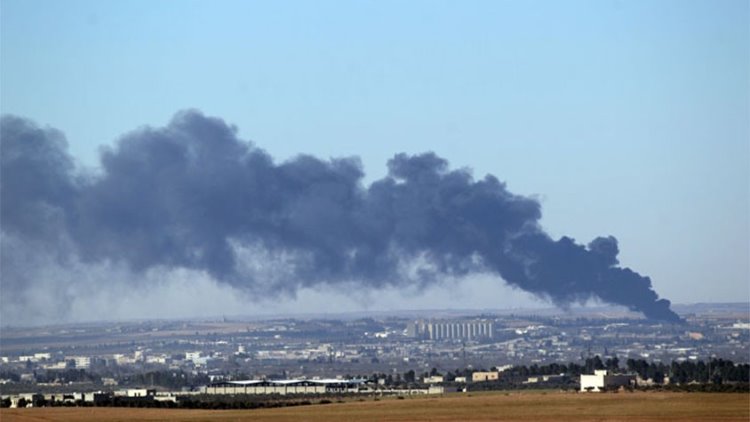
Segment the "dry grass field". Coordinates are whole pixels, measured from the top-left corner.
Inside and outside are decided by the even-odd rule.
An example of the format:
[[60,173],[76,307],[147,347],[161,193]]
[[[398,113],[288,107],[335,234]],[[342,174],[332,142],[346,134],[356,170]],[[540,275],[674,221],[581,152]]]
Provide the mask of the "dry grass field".
[[376,401],[369,397],[368,401],[256,410],[191,410],[104,408],[63,408],[1,409],[0,417],[1,422],[64,421],[183,421],[198,422],[258,420],[271,421],[421,421],[626,421],[750,421],[750,394],[686,393],[649,393],[586,394],[523,392],[515,393],[452,394],[440,397],[419,397],[400,400],[393,398]]

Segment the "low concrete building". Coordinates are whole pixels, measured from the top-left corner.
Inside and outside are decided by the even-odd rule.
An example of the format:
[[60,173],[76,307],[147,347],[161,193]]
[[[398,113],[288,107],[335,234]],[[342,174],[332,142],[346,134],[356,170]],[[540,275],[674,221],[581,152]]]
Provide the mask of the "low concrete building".
[[495,381],[499,380],[500,373],[495,371],[490,371],[488,372],[474,372],[472,375],[472,382],[478,382]]
[[106,386],[116,386],[119,384],[117,380],[114,379],[116,378],[106,377],[102,377],[101,380],[103,385]]
[[10,408],[31,407],[36,407],[41,405],[44,401],[44,397],[42,394],[34,393],[21,393],[23,394],[14,395],[10,396]]
[[527,377],[527,381],[522,382],[525,384],[544,383],[558,383],[566,381],[569,377],[564,374],[560,374],[558,375],[540,375]]
[[451,393],[454,393],[458,391],[458,388],[456,387],[437,385],[430,385],[427,390],[427,394],[431,395]]
[[148,397],[156,395],[156,389],[148,389],[142,388],[140,389],[129,389],[119,390],[115,391],[114,396],[130,397]]
[[88,393],[80,392],[71,392],[67,393],[55,393],[45,394],[44,397],[45,401],[52,403],[63,403],[76,404],[79,402],[93,402],[95,393],[87,392]]
[[606,370],[595,370],[593,375],[587,374],[582,374],[580,380],[581,387],[580,392],[599,392],[604,390],[618,388],[622,386],[628,386],[635,385],[636,380],[636,376],[634,375],[611,374]]
[[86,369],[90,368],[91,364],[91,358],[87,356],[72,356],[70,357],[66,357],[67,362],[68,361],[72,361],[73,362],[73,366],[77,369]]

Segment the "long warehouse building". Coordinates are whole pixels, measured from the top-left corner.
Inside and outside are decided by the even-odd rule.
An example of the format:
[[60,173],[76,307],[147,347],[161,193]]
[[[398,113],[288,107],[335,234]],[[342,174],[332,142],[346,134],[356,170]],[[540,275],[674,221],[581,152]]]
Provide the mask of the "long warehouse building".
[[433,340],[443,340],[460,339],[467,340],[490,339],[494,337],[494,325],[492,321],[486,320],[460,321],[429,321],[427,322],[419,320],[408,324],[406,332],[409,337]]
[[224,381],[213,383],[206,386],[204,393],[209,394],[278,394],[282,395],[293,394],[315,394],[338,393],[353,393],[360,392],[364,384],[364,380],[347,380],[335,379],[309,380],[293,379],[291,380],[258,380]]

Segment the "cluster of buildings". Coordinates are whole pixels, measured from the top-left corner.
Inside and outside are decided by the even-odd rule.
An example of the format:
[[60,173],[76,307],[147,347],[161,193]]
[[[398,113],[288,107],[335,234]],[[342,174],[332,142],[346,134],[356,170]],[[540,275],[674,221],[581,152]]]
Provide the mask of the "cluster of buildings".
[[2,400],[9,400],[9,408],[51,406],[60,405],[77,405],[82,403],[91,405],[95,405],[116,398],[121,398],[128,399],[132,401],[147,400],[166,402],[176,402],[178,396],[192,393],[178,392],[159,392],[155,389],[149,389],[142,388],[138,389],[125,389],[113,391],[77,392],[53,393],[24,393],[2,396]]
[[[110,391],[55,393],[25,393],[3,396],[2,400],[8,400],[11,408],[88,403],[96,405],[109,401],[114,398],[124,398],[132,401],[145,400],[150,401],[177,402],[180,397],[198,394],[219,395],[315,395],[338,394],[393,394],[404,395],[427,394],[443,394],[451,392],[466,391],[455,386],[439,385],[444,381],[442,376],[435,375],[423,378],[423,388],[386,388],[380,382],[374,383],[364,379],[340,379],[224,380],[211,383],[193,391],[160,391],[146,388],[124,389]],[[594,374],[580,375],[580,392],[598,392],[636,385],[636,376],[627,374],[613,374],[606,370],[596,370]],[[472,382],[487,382],[500,380],[504,367],[493,371],[477,371],[472,374]],[[529,383],[549,380],[553,375],[529,378]],[[454,384],[468,381],[464,378],[454,380]]]
[[16,358],[5,356],[0,357],[0,362],[6,364],[16,362],[34,366],[47,370],[57,370],[74,368],[79,369],[88,369],[91,365],[91,357],[87,356],[62,356],[58,354],[54,354],[47,352],[35,353],[31,355],[21,355]]
[[440,394],[459,391],[455,387],[436,385],[426,385],[421,388],[390,388],[361,379],[285,379],[281,380],[251,380],[217,381],[201,387],[193,391],[162,391],[151,388],[122,389],[110,391],[52,393],[22,393],[2,396],[2,400],[7,401],[10,408],[88,404],[99,405],[117,399],[124,399],[124,402],[155,401],[176,403],[181,397],[199,395],[278,395],[282,396],[291,395],[373,394],[386,395],[409,395]]
[[[179,387],[194,387],[230,379],[274,380],[348,379],[352,376],[369,378],[374,374],[388,379],[388,385],[398,385],[410,369],[426,385],[445,385],[440,377],[455,383],[493,381],[500,377],[499,372],[484,369],[514,365],[542,365],[552,363],[582,362],[589,356],[617,357],[622,365],[629,358],[660,362],[708,360],[715,357],[746,363],[750,352],[750,328],[744,308],[686,314],[686,323],[681,325],[665,324],[625,314],[564,315],[554,314],[498,314],[481,316],[430,312],[430,318],[421,318],[417,315],[331,319],[289,319],[234,321],[154,321],[76,326],[2,329],[0,355],[0,389],[4,394],[28,391],[71,389],[134,388],[142,384],[159,386],[158,382],[137,375],[156,373],[180,374]],[[528,383],[547,382],[530,372]],[[271,388],[272,384],[255,383],[255,388]],[[458,372],[469,369],[473,375]]]

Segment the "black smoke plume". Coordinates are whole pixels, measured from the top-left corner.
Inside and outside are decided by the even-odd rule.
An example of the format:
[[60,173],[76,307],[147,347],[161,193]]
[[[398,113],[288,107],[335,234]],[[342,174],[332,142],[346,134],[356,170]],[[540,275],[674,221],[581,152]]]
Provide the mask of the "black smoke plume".
[[[364,187],[362,166],[356,158],[323,160],[303,155],[277,165],[266,152],[237,137],[235,128],[195,111],[179,112],[165,128],[142,128],[122,136],[114,147],[101,151],[101,170],[93,173],[77,170],[61,132],[44,129],[27,120],[10,116],[2,117],[0,192],[3,291],[23,288],[30,259],[21,250],[51,253],[58,262],[113,263],[126,266],[136,274],[155,268],[182,268],[204,271],[217,280],[257,294],[292,293],[303,286],[354,283],[371,288],[393,285],[432,283],[442,277],[488,271],[498,274],[508,283],[564,307],[595,298],[641,312],[650,319],[679,322],[668,301],[657,297],[649,278],[617,265],[618,243],[614,237],[598,237],[585,246],[568,238],[552,239],[540,228],[541,206],[536,200],[513,194],[493,175],[476,181],[467,170],[451,170],[446,161],[432,153],[417,155],[396,154],[388,163],[388,176]],[[248,262],[260,256],[277,264],[272,274],[260,275]]]

